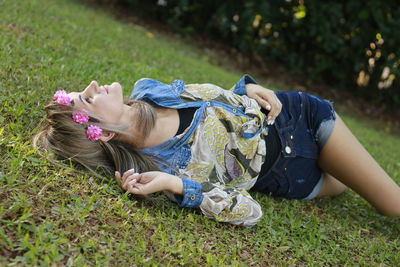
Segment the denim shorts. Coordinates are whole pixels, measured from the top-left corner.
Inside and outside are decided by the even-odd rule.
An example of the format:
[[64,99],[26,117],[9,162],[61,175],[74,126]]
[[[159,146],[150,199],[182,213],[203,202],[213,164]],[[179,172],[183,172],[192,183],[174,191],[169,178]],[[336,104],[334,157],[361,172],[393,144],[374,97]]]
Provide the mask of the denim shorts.
[[[282,111],[276,119],[275,124],[281,143],[281,152],[272,167],[265,173],[260,175],[255,185],[252,189],[266,193],[276,197],[282,197],[290,199],[311,199],[317,196],[323,185],[323,172],[318,165],[318,157],[320,151],[328,139],[333,129],[336,118],[335,112],[331,102],[319,98],[310,94],[299,92],[277,92],[276,95],[282,103]],[[268,156],[268,143],[267,145],[267,158]]]

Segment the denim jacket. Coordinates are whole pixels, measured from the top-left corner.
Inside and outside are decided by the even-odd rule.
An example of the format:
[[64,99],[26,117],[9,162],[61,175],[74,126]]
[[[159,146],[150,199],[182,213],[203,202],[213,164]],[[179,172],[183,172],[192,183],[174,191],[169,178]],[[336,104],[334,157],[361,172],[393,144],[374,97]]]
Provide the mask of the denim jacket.
[[265,142],[262,135],[267,133],[265,117],[256,101],[246,96],[245,84],[256,83],[250,76],[244,75],[229,92],[213,84],[191,84],[185,85],[182,80],[177,80],[168,85],[152,79],[144,78],[136,82],[131,97],[133,99],[145,101],[155,106],[178,109],[192,107],[197,108],[191,125],[182,133],[156,146],[143,149],[144,153],[166,160],[169,166],[160,166],[162,171],[179,176],[183,182],[183,196],[169,195],[172,200],[182,207],[199,207],[203,214],[218,221],[247,226],[254,225],[262,216],[261,206],[245,191],[252,187],[256,181],[266,154]]

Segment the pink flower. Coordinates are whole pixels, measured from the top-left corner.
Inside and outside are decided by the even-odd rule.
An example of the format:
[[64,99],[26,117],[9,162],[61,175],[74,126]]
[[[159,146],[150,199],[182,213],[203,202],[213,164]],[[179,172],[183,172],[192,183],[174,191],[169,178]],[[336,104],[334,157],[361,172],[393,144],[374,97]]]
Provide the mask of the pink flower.
[[100,127],[93,125],[89,125],[86,131],[86,135],[90,141],[97,141],[102,135],[102,129]]
[[60,104],[69,106],[71,103],[71,99],[67,94],[65,90],[59,90],[54,94],[53,99]]
[[82,112],[73,112],[72,115],[73,121],[80,124],[84,124],[88,122],[89,120],[89,116],[85,113],[87,113],[87,111],[83,109]]

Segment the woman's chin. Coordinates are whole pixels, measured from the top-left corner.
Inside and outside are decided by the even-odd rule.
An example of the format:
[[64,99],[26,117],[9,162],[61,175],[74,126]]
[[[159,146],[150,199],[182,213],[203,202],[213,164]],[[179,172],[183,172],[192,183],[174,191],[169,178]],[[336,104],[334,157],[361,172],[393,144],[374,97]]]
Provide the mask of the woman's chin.
[[122,85],[121,87],[120,83],[116,82],[113,82],[110,86],[110,88],[116,90],[114,89],[122,90]]
[[123,92],[122,87],[119,82],[114,82],[110,85],[104,87],[106,88],[108,94],[119,95],[119,96],[121,99],[122,102],[123,96]]

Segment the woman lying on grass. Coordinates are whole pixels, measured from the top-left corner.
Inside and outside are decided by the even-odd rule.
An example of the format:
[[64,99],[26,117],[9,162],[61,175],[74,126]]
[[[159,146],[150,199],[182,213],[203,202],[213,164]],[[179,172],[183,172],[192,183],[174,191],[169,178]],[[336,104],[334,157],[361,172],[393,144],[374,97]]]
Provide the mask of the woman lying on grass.
[[185,84],[178,80],[169,85],[150,79],[142,79],[136,82],[130,101],[124,104],[122,88],[118,82],[100,87],[94,80],[83,92],[57,91],[53,100],[46,106],[47,118],[42,129],[35,137],[34,144],[56,154],[59,158],[70,159],[94,172],[113,174],[123,189],[135,195],[145,195],[164,190],[181,207],[200,208],[203,214],[218,221],[247,226],[254,225],[262,216],[261,206],[248,194],[247,189],[291,199],[311,199],[339,195],[348,186],[367,200],[381,213],[388,216],[400,216],[400,188],[375,161],[356,139],[335,112],[331,103],[308,94],[296,92],[274,92],[259,86],[250,76],[244,75],[230,92],[212,84]]

